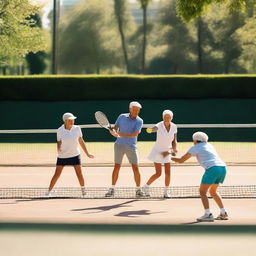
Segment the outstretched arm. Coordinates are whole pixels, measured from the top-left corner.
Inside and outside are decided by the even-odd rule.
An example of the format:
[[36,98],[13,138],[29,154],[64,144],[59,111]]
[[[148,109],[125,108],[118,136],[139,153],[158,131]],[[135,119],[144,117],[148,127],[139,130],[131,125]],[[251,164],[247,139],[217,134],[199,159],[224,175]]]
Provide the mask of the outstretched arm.
[[186,153],[186,154],[179,158],[177,157],[171,157],[171,160],[178,163],[182,163],[186,161],[187,160],[192,157],[192,155],[188,153]]

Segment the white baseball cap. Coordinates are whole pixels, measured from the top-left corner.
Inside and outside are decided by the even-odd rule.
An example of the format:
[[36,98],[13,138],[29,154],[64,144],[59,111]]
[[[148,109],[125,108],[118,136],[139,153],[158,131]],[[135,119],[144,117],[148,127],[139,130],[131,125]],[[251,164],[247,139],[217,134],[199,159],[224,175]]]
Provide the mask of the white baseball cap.
[[78,117],[75,117],[72,113],[66,112],[68,113],[64,113],[63,116],[63,121],[66,120],[73,120],[77,118]]
[[133,101],[134,102],[130,102],[129,107],[129,108],[136,107],[142,108],[141,104],[139,102]]
[[169,116],[173,117],[173,112],[170,110],[164,110],[162,114],[163,118],[164,118],[165,115],[171,115]]
[[192,137],[194,139],[192,140],[206,142],[208,141],[208,135],[206,133],[202,132],[197,132],[195,133],[194,133]]

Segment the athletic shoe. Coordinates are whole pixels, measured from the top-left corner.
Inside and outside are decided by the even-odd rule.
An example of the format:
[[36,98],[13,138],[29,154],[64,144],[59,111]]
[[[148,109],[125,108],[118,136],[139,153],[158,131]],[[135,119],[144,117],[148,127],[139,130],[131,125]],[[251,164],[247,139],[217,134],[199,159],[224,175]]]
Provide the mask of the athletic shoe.
[[82,196],[86,196],[86,192],[84,187],[81,187]]
[[137,189],[136,193],[136,197],[145,197],[146,196],[144,192],[139,188],[140,189]]
[[214,218],[212,214],[211,213],[209,214],[205,214],[202,216],[198,218],[197,219],[198,222],[213,222],[214,220]]
[[114,189],[115,188],[109,188],[108,192],[105,194],[105,197],[110,197],[114,196],[114,192],[115,194]]
[[50,190],[52,191],[48,191],[45,195],[45,197],[51,198],[52,197],[56,197],[56,191],[54,190]]
[[228,214],[226,212],[224,214],[220,214],[217,218],[216,216],[216,220],[228,220]]
[[164,198],[168,199],[171,198],[171,193],[168,191],[167,190],[164,194]]
[[149,186],[144,185],[142,189],[143,189],[144,192],[146,197],[150,197],[149,189],[150,191]]

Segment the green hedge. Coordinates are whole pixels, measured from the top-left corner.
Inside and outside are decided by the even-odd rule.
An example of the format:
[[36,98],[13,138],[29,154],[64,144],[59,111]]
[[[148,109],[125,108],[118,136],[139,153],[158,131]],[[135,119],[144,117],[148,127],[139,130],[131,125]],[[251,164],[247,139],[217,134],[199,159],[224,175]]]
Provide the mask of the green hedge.
[[0,100],[22,100],[63,101],[98,100],[118,100],[141,99],[173,99],[220,98],[256,98],[256,76],[250,75],[220,75],[168,76],[120,76],[14,76],[0,77]]

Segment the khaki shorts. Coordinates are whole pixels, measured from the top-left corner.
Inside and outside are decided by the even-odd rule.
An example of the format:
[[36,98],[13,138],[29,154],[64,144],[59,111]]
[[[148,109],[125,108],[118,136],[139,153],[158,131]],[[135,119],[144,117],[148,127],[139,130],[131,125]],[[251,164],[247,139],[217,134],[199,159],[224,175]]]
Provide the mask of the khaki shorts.
[[130,164],[138,165],[138,152],[137,148],[135,148],[123,145],[117,144],[115,142],[114,147],[114,158],[115,164],[121,164],[123,159],[123,156],[126,155]]

